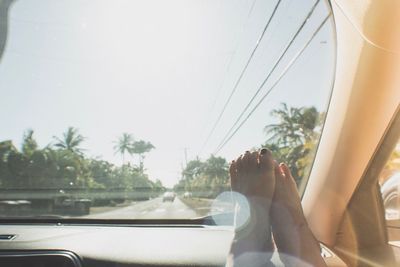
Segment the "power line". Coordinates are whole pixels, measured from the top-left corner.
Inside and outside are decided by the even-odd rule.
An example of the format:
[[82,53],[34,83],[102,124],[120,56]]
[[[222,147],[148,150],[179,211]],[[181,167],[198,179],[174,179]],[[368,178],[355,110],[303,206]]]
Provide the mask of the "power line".
[[[240,34],[237,35],[240,36],[243,34],[243,33],[246,27],[250,17],[253,11],[255,4],[257,1],[258,0],[253,0],[252,4],[247,15],[245,24],[243,26],[241,30]],[[233,53],[230,59],[227,67],[227,71],[229,72],[231,64],[232,64],[233,58],[234,58],[239,47],[240,41],[239,39],[236,43],[236,45]]]
[[225,103],[214,124],[202,147],[201,151],[202,151],[208,142],[214,132],[224,113],[234,94],[251,61],[263,38],[278,8],[280,3],[281,3],[281,0],[278,0],[270,17],[262,32],[257,41],[255,46],[252,51],[249,58],[248,59],[233,88],[226,102]]
[[[212,105],[211,110],[214,110],[217,100],[219,97],[220,93],[225,85],[230,69],[230,67],[236,54],[238,49],[239,49],[240,39],[239,37],[242,35],[245,29],[251,15],[253,11],[255,4],[257,0],[253,0],[244,23],[242,28],[235,42],[236,44],[232,54],[227,62],[227,67],[224,76],[220,85],[218,88],[218,91]],[[206,140],[206,141],[203,145],[198,154],[200,154],[203,150],[208,140]]]
[[270,71],[267,76],[258,88],[256,92],[250,100],[244,109],[238,117],[232,126],[224,137],[221,142],[218,146],[219,147],[229,135],[239,122],[243,116],[255,99],[260,92],[263,87],[277,67],[299,34],[304,27],[314,11],[320,1],[321,0],[317,0],[307,15],[307,16],[298,29],[295,34],[292,38],[288,43],[278,59],[275,63],[273,67]]
[[321,0],[317,0],[314,4],[298,29],[294,35],[291,39],[287,44],[285,48],[279,57],[275,62],[273,66],[269,72],[267,76],[263,81],[253,96],[238,117],[231,128],[229,130],[222,140],[217,149],[218,149],[231,132],[237,125],[243,116],[249,108],[266,83],[269,79],[285,55],[292,45],[299,34],[302,30],[313,13]]
[[289,63],[275,82],[271,87],[262,97],[246,117],[239,125],[231,135],[224,141],[219,146],[214,153],[215,154],[219,153],[219,152],[232,138],[244,124],[250,117],[259,106],[271,92],[280,81],[285,75],[287,72],[293,65],[315,37],[331,16],[331,13],[329,13],[307,42],[302,48]]

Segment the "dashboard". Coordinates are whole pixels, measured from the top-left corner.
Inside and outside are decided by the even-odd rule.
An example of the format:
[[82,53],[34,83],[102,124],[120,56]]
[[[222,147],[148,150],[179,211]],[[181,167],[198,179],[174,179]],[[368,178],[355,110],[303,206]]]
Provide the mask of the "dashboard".
[[32,267],[50,267],[54,266],[63,267],[82,267],[81,263],[78,257],[74,254],[70,252],[66,251],[16,251],[12,252],[0,252],[0,262],[2,266],[13,267],[31,266]]
[[[50,267],[54,266],[69,267],[104,267],[147,266],[151,267],[172,266],[224,266],[226,257],[228,253],[233,234],[231,228],[222,226],[188,225],[169,224],[165,225],[86,225],[57,223],[36,225],[30,224],[0,224],[0,266],[21,267],[31,266],[38,267]],[[328,266],[347,266],[331,251],[322,245],[322,254]],[[282,265],[276,252],[272,260],[278,267]]]

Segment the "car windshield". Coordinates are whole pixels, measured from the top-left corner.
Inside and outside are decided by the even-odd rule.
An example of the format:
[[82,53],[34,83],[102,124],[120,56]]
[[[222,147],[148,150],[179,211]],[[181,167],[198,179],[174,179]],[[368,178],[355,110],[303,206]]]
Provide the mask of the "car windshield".
[[0,0],[0,120],[2,124],[0,135],[0,216],[6,218],[57,216],[87,219],[190,219],[211,214],[232,212],[228,170],[229,162],[245,151],[268,147],[277,159],[289,165],[299,188],[303,193],[311,169],[328,108],[335,68],[335,40],[333,20],[328,1],[280,1],[232,0],[210,1],[154,0],[150,1],[106,0],[40,0]]

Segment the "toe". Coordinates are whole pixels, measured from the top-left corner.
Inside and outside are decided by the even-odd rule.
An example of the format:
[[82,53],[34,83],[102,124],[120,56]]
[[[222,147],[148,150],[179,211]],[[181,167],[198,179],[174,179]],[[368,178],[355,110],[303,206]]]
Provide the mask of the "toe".
[[292,186],[296,187],[296,192],[297,190],[296,181],[295,180],[291,173],[289,168],[285,163],[281,163],[279,166],[279,167],[285,178],[285,181],[291,186]]
[[236,159],[235,163],[236,161],[236,171],[238,176],[240,177],[242,175],[244,167],[243,164],[243,155],[241,155]]
[[236,191],[238,186],[238,176],[236,166],[236,162],[233,160],[230,166],[229,170],[231,181],[231,186],[232,190]]
[[249,151],[246,151],[242,158],[242,164],[244,171],[247,171],[250,165],[251,155]]
[[274,161],[274,171],[276,180],[275,189],[275,196],[278,195],[282,194],[283,191],[285,191],[285,179],[286,179],[280,165],[277,161]]
[[283,163],[279,164],[278,163],[278,162],[274,160],[274,166],[275,176],[278,181],[278,179],[280,180],[285,178],[285,175],[282,169],[281,168],[281,164]]
[[264,149],[261,150],[259,156],[259,165],[260,169],[262,172],[269,171],[273,169],[273,161],[272,154],[269,150],[264,148]]
[[231,178],[235,178],[234,179],[238,176],[237,175],[236,163],[234,159],[231,163],[230,168],[229,166],[229,171]]
[[248,164],[249,164],[248,166],[252,173],[256,172],[258,169],[259,164],[258,160],[259,162],[258,156],[259,158],[259,153],[257,152],[252,152],[251,154],[250,152],[249,159]]
[[280,169],[285,178],[292,179],[293,179],[293,178],[290,171],[289,167],[284,163],[280,163],[279,166]]

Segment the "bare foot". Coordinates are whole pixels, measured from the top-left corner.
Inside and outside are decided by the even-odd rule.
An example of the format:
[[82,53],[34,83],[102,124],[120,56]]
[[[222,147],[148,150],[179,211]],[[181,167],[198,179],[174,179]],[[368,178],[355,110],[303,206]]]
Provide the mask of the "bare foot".
[[[294,178],[293,178],[287,165],[283,163],[279,164],[275,161],[275,173],[276,181],[275,190],[273,198],[274,204],[271,210],[273,224],[277,227],[281,224],[294,226],[299,227],[306,223],[301,204],[301,201]],[[280,226],[277,230],[281,230]],[[284,209],[283,211],[280,209]]]
[[249,215],[245,223],[236,228],[234,239],[231,248],[231,255],[235,258],[244,253],[248,253],[261,252],[261,256],[256,259],[253,257],[248,258],[252,265],[246,260],[240,264],[232,264],[239,262],[232,259],[232,263],[227,266],[237,265],[242,266],[254,266],[255,261],[268,263],[273,249],[269,216],[272,198],[274,193],[275,179],[274,163],[271,152],[266,149],[264,149],[259,152],[247,152],[231,163],[230,169],[231,185],[234,195],[237,195],[246,201],[246,206],[238,200],[237,214],[246,213],[246,207]]
[[239,156],[236,161],[232,161],[229,171],[230,173],[232,190],[240,193],[248,197],[259,197],[271,200],[274,194],[275,180],[274,161],[271,153],[268,149],[263,149],[259,152],[251,152],[247,151],[244,155]]
[[301,200],[294,180],[287,165],[283,163],[279,164],[275,162],[275,173],[276,181],[272,207],[271,208],[271,220],[274,239],[276,245],[278,249],[281,260],[285,263],[285,266],[303,266],[298,262],[306,262],[314,266],[326,266],[320,254],[320,248],[318,243],[308,226],[305,218],[301,204]]

